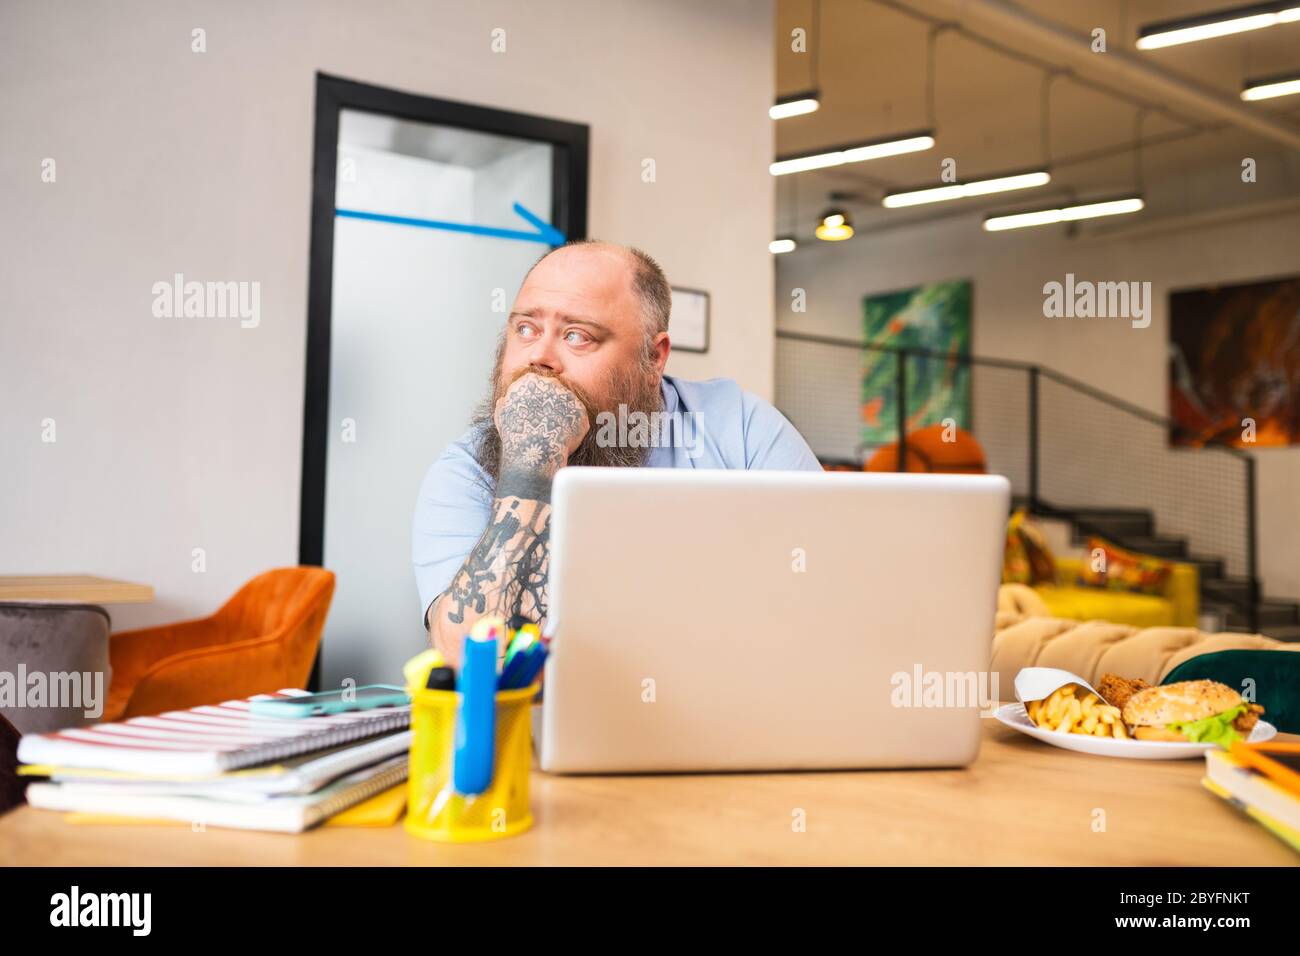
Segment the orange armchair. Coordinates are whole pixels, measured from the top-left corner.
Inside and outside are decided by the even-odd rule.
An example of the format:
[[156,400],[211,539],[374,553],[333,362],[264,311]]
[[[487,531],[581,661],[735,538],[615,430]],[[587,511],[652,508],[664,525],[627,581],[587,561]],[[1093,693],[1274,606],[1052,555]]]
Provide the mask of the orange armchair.
[[109,647],[112,680],[102,720],[109,721],[237,699],[284,688],[304,686],[310,673],[334,590],[335,574],[322,568],[298,567],[272,570],[250,580],[213,615],[207,618],[111,635]]
[[[908,472],[923,472],[969,474],[982,474],[987,472],[984,451],[972,434],[959,428],[954,429],[951,441],[945,441],[946,427],[941,424],[934,424],[914,431],[906,436],[906,464]],[[879,447],[862,469],[872,472],[892,472],[898,470],[898,442]]]

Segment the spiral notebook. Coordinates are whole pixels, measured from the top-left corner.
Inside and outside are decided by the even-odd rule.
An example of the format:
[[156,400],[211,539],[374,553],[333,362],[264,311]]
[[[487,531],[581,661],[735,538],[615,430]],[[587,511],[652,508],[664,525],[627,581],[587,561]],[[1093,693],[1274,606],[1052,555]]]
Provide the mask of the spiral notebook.
[[[25,736],[19,741],[18,760],[27,764],[49,764],[61,767],[120,771],[161,777],[212,774],[289,758],[408,728],[410,721],[410,705],[303,718],[277,718],[251,714],[248,700],[239,700],[123,721]],[[294,688],[250,699],[302,696],[308,692]]]

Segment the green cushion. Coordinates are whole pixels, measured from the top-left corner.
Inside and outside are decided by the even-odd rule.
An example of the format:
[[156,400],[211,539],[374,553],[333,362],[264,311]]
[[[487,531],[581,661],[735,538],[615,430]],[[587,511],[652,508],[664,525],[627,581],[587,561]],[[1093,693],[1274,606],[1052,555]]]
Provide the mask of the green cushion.
[[1266,708],[1263,718],[1277,727],[1280,732],[1300,733],[1300,652],[1269,650],[1228,650],[1195,656],[1176,667],[1163,679],[1162,684],[1191,680],[1208,679],[1224,683],[1246,696],[1247,680],[1254,681],[1254,701]]

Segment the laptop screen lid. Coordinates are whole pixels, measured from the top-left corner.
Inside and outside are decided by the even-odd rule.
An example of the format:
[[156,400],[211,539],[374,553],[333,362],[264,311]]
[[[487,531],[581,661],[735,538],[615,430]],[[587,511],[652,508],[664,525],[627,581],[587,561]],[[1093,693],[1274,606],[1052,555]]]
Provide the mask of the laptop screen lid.
[[549,633],[553,634],[540,725],[542,769],[559,772],[623,772],[949,766],[968,764],[978,752],[980,709],[990,709],[989,658],[1010,488],[1001,476],[715,471],[570,467],[558,472],[552,495]]

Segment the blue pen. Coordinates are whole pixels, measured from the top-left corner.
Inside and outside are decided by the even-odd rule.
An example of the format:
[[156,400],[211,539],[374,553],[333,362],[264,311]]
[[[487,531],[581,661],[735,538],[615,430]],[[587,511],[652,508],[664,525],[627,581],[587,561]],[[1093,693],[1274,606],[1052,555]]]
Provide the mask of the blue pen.
[[516,684],[516,679],[524,666],[531,648],[536,645],[537,639],[532,635],[521,632],[510,645],[504,666],[501,673],[499,682],[502,689],[511,689],[522,685]]
[[528,687],[535,681],[545,662],[548,652],[544,644],[539,641],[528,648],[526,662],[518,676],[516,682],[512,686],[520,689]]
[[494,759],[497,674],[496,670],[498,646],[494,629],[486,638],[469,637],[464,644],[464,660],[459,686],[462,697],[456,726],[453,768],[453,787],[459,794],[476,795],[486,790],[491,783]]

